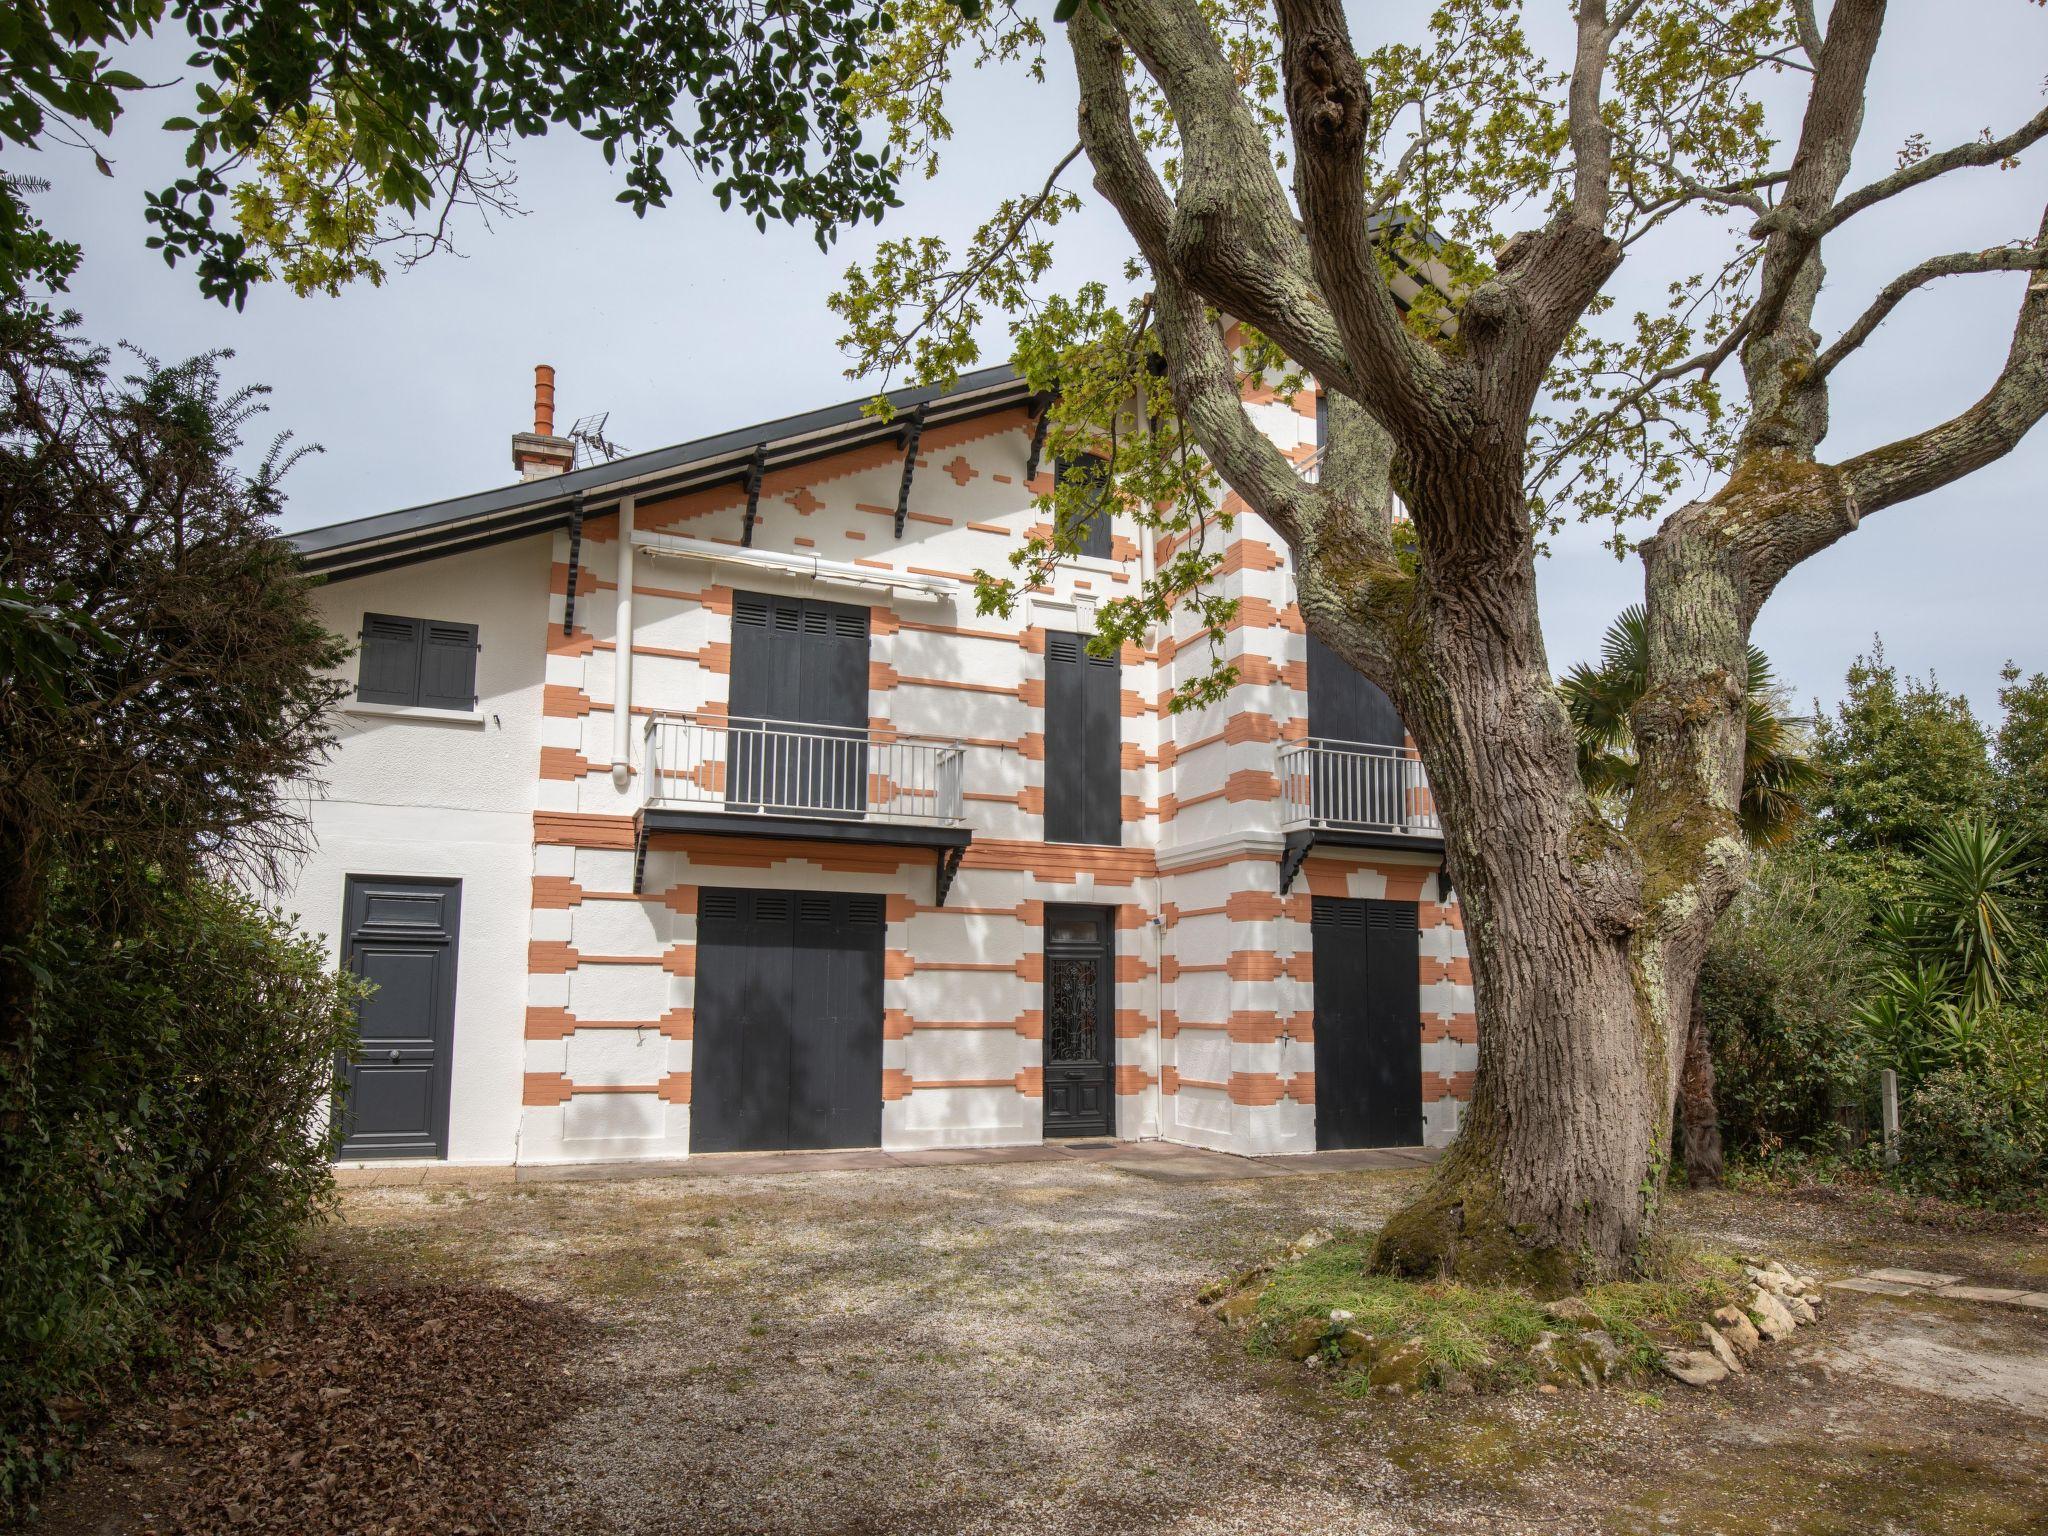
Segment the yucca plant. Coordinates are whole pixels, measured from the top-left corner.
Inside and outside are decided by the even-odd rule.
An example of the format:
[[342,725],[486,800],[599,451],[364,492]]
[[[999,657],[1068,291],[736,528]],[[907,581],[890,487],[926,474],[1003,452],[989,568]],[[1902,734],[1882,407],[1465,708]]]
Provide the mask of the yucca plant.
[[1992,1006],[2004,996],[2026,931],[2022,921],[2023,881],[2034,865],[2029,838],[2008,832],[1978,815],[1944,821],[1923,839],[1908,901],[1898,924],[1908,934],[1917,953],[1955,965],[1961,983],[1964,1007],[1974,1010]]

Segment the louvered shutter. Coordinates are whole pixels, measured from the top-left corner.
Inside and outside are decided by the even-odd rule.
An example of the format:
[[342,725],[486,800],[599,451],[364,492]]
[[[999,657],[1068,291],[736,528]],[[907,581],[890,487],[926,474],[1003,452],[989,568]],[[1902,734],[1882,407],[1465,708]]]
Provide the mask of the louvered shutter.
[[1047,636],[1045,835],[1048,841],[1120,846],[1122,840],[1120,667],[1116,657],[1094,657],[1087,652],[1083,635],[1054,631]]
[[424,623],[424,641],[421,658],[418,703],[423,707],[465,711],[476,708],[477,626],[430,620]]
[[359,669],[357,696],[362,702],[409,706],[417,702],[421,651],[425,625],[421,620],[367,613],[360,638]]

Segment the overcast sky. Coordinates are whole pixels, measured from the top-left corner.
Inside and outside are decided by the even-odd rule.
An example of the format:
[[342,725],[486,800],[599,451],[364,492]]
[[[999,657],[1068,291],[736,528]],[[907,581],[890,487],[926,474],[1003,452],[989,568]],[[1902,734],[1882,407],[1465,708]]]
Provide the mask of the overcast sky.
[[[200,299],[189,268],[171,270],[143,247],[142,195],[176,175],[176,143],[152,125],[180,107],[169,98],[132,112],[110,144],[111,181],[69,151],[8,155],[5,168],[47,175],[57,185],[37,203],[57,232],[83,242],[87,258],[70,296],[95,340],[127,340],[168,359],[218,345],[236,350],[229,377],[273,386],[271,425],[325,447],[288,480],[290,529],[392,510],[509,481],[509,435],[530,423],[532,365],[558,368],[558,423],[609,410],[609,435],[632,450],[648,449],[868,393],[846,377],[826,299],[846,265],[881,236],[865,227],[824,255],[798,230],[761,233],[686,183],[674,207],[638,221],[613,200],[621,184],[589,143],[565,135],[519,147],[520,196],[529,216],[463,232],[463,252],[331,299],[260,288],[240,314]],[[2048,604],[2040,595],[2048,553],[2048,426],[2005,460],[1949,491],[1883,514],[1793,575],[1766,609],[1756,634],[1800,699],[1837,697],[1845,667],[1880,631],[1895,663],[1966,691],[1992,717],[2001,662],[2048,669]],[[1953,0],[1893,5],[1852,184],[1884,171],[1911,132],[1937,147],[2020,124],[2039,109],[2048,67],[2048,13],[2030,0]],[[2024,282],[2014,275],[1954,278],[1909,300],[1836,381],[1829,455],[1837,458],[1952,414],[1986,388],[2003,356]],[[950,104],[959,133],[937,180],[910,186],[884,232],[963,235],[1000,196],[1035,185],[1073,139],[1072,89],[1058,53],[1045,86],[990,70],[957,81]],[[2048,148],[2014,171],[1969,170],[1855,220],[1850,238],[1831,242],[1823,327],[1857,313],[1885,280],[1927,255],[2031,236],[2048,193]],[[1561,538],[1542,570],[1551,660],[1559,668],[1593,653],[1603,626],[1640,592],[1639,566],[1601,551],[1597,530]],[[1098,206],[1061,230],[1056,278],[1115,277],[1127,248],[1121,229]],[[1618,281],[1624,304],[1655,293],[1693,253],[1664,248],[1633,257]],[[1418,30],[1429,6],[1400,2],[1352,9],[1360,46]],[[1560,41],[1566,0],[1529,0],[1535,37]],[[159,81],[179,75],[179,50],[153,50],[144,73]],[[1000,328],[990,328],[986,361],[1007,356]]]

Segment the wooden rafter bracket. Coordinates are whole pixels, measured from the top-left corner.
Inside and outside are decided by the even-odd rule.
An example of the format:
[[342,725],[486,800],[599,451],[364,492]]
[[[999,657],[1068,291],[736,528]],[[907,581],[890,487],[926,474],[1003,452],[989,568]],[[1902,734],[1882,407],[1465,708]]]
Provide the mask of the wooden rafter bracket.
[[902,437],[905,452],[898,500],[895,511],[894,534],[898,541],[902,538],[908,514],[908,501],[913,481],[920,441],[928,407],[921,404],[917,408],[903,430]]
[[745,478],[746,500],[741,547],[750,547],[758,517],[759,498],[765,471],[767,445],[763,443],[757,446],[748,466]]
[[569,531],[570,537],[563,630],[565,636],[573,634],[577,591],[579,579],[584,510],[584,496],[579,492],[572,506]]

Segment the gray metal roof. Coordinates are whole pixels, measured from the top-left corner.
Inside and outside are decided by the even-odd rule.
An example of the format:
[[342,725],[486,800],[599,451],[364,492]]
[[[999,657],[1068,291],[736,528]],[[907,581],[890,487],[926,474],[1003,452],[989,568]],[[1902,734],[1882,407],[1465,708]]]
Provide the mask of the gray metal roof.
[[336,580],[448,555],[567,524],[579,497],[587,513],[611,509],[626,495],[667,496],[744,478],[757,452],[765,452],[764,469],[772,470],[829,456],[858,445],[899,437],[905,415],[925,406],[928,426],[1011,408],[1033,398],[1029,385],[1006,364],[963,375],[951,390],[923,387],[891,391],[887,397],[899,419],[885,422],[865,412],[873,396],[575,470],[424,505],[304,530],[288,537],[308,569]]

